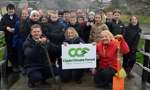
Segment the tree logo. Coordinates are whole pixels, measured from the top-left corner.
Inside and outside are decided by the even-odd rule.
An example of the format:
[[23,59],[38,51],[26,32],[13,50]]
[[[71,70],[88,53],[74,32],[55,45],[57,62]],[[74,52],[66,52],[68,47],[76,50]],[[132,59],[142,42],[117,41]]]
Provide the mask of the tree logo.
[[[90,52],[90,49],[86,47],[85,48],[81,49],[83,48],[75,48],[77,49],[73,48],[69,49],[68,53],[70,57],[76,57],[74,56],[80,57],[84,57],[84,53],[85,55],[89,50]],[[80,52],[80,53],[79,54],[79,52]]]

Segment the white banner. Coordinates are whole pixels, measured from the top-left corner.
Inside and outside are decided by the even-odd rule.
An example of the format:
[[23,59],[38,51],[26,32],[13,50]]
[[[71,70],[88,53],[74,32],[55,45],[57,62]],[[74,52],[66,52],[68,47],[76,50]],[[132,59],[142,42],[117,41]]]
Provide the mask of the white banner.
[[82,45],[78,44],[69,44],[66,46],[62,45],[62,69],[74,69],[89,68],[95,68],[96,66],[96,45],[94,46],[91,44],[80,44]]

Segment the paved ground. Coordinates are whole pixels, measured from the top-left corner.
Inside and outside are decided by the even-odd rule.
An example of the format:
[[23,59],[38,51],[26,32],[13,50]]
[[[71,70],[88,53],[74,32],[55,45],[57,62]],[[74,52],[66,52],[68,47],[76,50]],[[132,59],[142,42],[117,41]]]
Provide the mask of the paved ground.
[[[92,80],[93,76],[89,73],[86,73],[83,79],[82,80],[82,84],[77,84],[73,79],[72,81],[67,83],[63,82],[60,81],[59,77],[57,77],[57,79],[59,83],[60,84],[54,84],[53,80],[52,79],[46,80],[48,81],[48,85],[41,85],[40,83],[36,83],[36,87],[34,88],[30,88],[27,86],[28,80],[29,79],[25,76],[21,76],[23,77],[19,79],[9,90],[112,90],[112,88],[107,88],[100,86],[95,85]],[[132,81],[127,78],[125,80],[125,90],[139,90],[133,83]]]

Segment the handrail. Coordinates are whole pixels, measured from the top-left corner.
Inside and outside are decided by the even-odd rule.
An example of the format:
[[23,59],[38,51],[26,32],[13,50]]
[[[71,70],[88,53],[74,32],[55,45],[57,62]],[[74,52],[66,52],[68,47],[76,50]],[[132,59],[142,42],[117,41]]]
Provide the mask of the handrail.
[[145,67],[141,64],[137,62],[135,63],[145,70],[150,73],[150,69],[146,67]]
[[139,49],[138,48],[139,53],[143,54],[144,56],[144,61],[142,66],[141,64],[137,62],[135,63],[143,68],[142,77],[142,82],[146,82],[146,81],[150,82],[150,81],[149,77],[148,79],[149,75],[148,73],[150,73],[150,68],[148,66],[150,65],[149,61],[150,55],[149,51],[150,47],[149,48],[150,44],[150,35],[145,35],[141,33],[140,34],[140,38],[145,39],[145,46],[144,51],[143,51]]
[[138,48],[138,52],[142,54],[150,57],[150,53],[145,52],[139,49]]
[[3,47],[1,47],[0,50],[1,51],[5,49],[7,47],[5,46]]
[[6,62],[6,60],[2,60],[0,63],[0,66]]

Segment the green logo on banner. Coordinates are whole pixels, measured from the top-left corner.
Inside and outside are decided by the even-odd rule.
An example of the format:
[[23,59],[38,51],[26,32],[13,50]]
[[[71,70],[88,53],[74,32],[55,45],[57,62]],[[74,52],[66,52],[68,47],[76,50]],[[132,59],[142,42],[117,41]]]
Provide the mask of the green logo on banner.
[[[90,49],[86,47],[85,48],[81,49],[83,48],[75,48],[77,49],[73,48],[69,49],[68,53],[70,57],[76,57],[74,56],[80,57],[84,57],[84,54],[88,53],[86,52],[91,50]],[[73,52],[75,53],[72,53]],[[79,54],[79,52],[80,52],[80,53]]]

